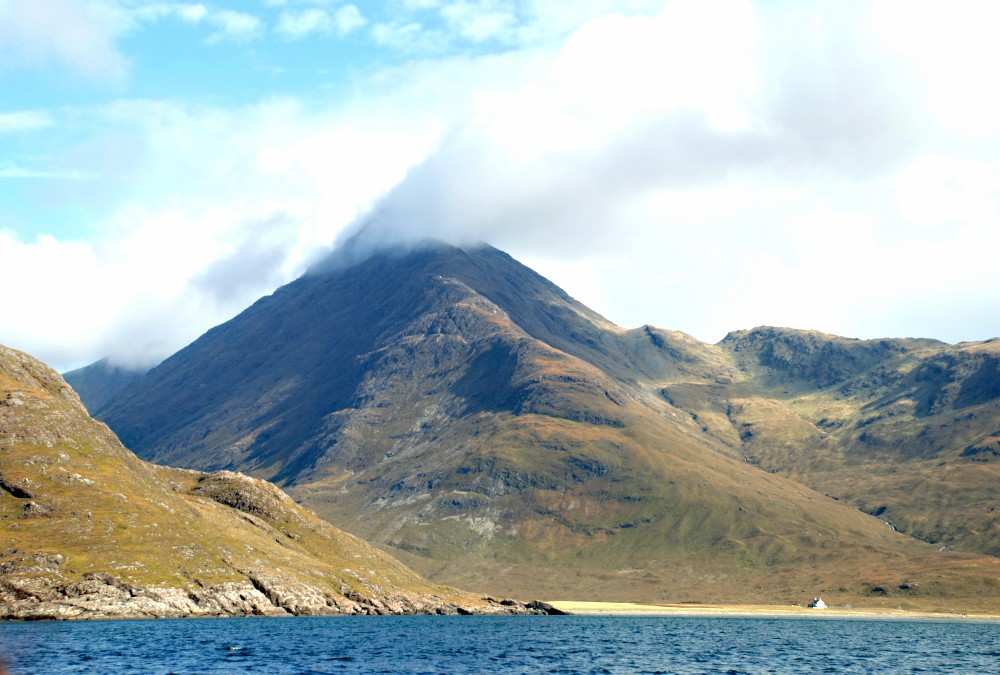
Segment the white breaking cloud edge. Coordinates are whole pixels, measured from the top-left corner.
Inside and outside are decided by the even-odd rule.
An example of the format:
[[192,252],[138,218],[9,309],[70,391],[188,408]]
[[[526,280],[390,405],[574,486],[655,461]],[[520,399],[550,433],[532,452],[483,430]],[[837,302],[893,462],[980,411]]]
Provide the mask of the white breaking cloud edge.
[[275,27],[275,31],[292,39],[300,39],[312,34],[335,34],[339,36],[344,36],[364,26],[369,22],[355,5],[345,5],[333,12],[315,7],[293,11],[289,10],[282,11]]
[[46,110],[26,110],[0,114],[0,134],[9,134],[40,130],[52,126],[54,122],[51,114]]

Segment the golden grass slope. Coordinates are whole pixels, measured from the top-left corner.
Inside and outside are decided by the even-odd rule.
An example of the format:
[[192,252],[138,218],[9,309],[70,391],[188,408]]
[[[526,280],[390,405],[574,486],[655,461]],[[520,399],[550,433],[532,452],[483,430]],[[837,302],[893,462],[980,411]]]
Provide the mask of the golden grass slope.
[[659,383],[664,396],[689,414],[734,454],[765,470],[777,472],[875,515],[905,533],[936,545],[1000,555],[1000,510],[996,496],[1000,487],[1000,340],[950,345],[928,340],[853,340],[815,332],[764,327],[732,334],[717,347],[739,367],[740,375],[733,382],[721,383],[703,379]]
[[[354,613],[471,610],[489,605],[484,599],[430,583],[388,555],[314,517],[269,483],[231,472],[204,473],[166,468],[144,463],[124,448],[106,426],[90,419],[74,393],[56,373],[28,355],[0,346],[0,539],[0,604],[6,616],[69,618],[95,616],[174,615],[210,613]],[[120,607],[98,606],[88,595],[97,584],[108,601],[108,587],[116,589]],[[31,604],[48,607],[32,616]]]

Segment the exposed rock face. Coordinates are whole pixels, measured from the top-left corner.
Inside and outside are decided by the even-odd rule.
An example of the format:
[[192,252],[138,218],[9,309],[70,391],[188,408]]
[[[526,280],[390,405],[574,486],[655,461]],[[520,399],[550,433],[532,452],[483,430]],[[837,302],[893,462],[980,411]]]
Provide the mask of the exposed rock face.
[[208,497],[214,501],[252,515],[268,518],[276,518],[294,508],[294,502],[290,497],[275,486],[265,481],[230,471],[220,471],[200,477],[191,494]]
[[62,555],[35,555],[7,561],[0,568],[0,619],[19,620],[146,618],[168,618],[202,616],[247,615],[288,615],[287,611],[272,602],[249,582],[231,582],[205,588],[147,587],[129,585],[104,572],[85,573],[80,581],[67,582],[62,572]]
[[[939,547],[922,546],[867,515],[880,508],[878,486],[858,479],[879,476],[902,454],[935,453],[942,442],[958,438],[963,481],[970,466],[990,466],[989,438],[1000,435],[995,410],[950,438],[943,424],[956,405],[993,406],[990,370],[921,360],[951,348],[929,340],[856,341],[804,331],[765,328],[735,333],[716,346],[651,326],[628,331],[615,326],[495,248],[429,245],[408,251],[383,251],[350,265],[338,260],[284,287],[158,365],[97,411],[143,458],[208,471],[237,470],[274,481],[330,522],[380,544],[431,578],[503,595],[600,598],[672,601],[681,598],[797,601],[804,584],[824,579],[824,597],[855,587],[859,570],[898,570],[897,559],[925,570]],[[885,503],[897,530],[916,533],[915,520],[948,504],[943,493],[932,508],[909,503],[913,522],[895,517],[903,502]],[[246,509],[247,519],[268,508],[206,483],[200,493]],[[993,473],[983,469],[972,482],[977,516],[996,522],[984,509]],[[978,529],[952,517],[936,521],[951,542]],[[926,409],[940,415],[938,428],[896,427]],[[994,539],[991,532],[964,539],[974,550]],[[878,462],[837,473],[861,456]]]
[[[107,573],[85,573],[81,581],[66,583],[57,564],[25,565],[25,559],[0,565],[0,620],[120,619],[243,616],[292,616],[420,614],[555,614],[560,612],[545,603],[478,599],[468,604],[447,601],[440,596],[413,594],[365,596],[355,592],[340,595],[302,584],[289,584],[287,579],[277,575],[249,574],[247,582],[230,582],[204,587],[154,587],[129,585]],[[50,560],[58,556],[39,556]]]
[[9,402],[0,411],[0,619],[82,619],[244,615],[293,615],[421,613],[543,613],[545,608],[519,603],[503,603],[430,583],[385,554],[319,520],[271,484],[230,471],[207,474],[147,465],[126,450],[104,425],[91,420],[73,392],[55,373],[28,355],[0,346],[0,400]]

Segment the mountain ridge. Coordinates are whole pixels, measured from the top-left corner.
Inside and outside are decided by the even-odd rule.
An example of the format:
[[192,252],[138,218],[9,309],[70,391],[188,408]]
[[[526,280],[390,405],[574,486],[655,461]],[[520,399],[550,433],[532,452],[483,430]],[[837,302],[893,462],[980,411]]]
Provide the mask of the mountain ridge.
[[[814,576],[855,601],[867,597],[856,570],[868,570],[872,587],[899,587],[879,577],[888,560],[901,575],[940,567],[936,548],[913,542],[845,503],[864,506],[867,493],[854,494],[843,486],[859,479],[811,408],[861,408],[863,391],[888,392],[889,383],[864,380],[880,368],[891,375],[890,357],[936,349],[930,341],[872,343],[777,329],[737,332],[709,346],[681,333],[647,326],[627,331],[611,324],[532,271],[495,249],[426,246],[416,252],[389,251],[325,274],[308,275],[276,291],[153,369],[118,400],[97,412],[145,458],[199,468],[237,468],[275,480],[328,520],[381,544],[432,578],[504,594],[527,588],[535,596],[587,587],[591,597],[675,599],[678,592],[704,599],[742,593],[748,599],[793,599]],[[835,400],[830,393],[850,382],[857,392]],[[554,581],[550,574],[560,562],[574,573]],[[956,533],[969,524],[953,520],[945,525]],[[822,573],[802,567],[810,559]]]

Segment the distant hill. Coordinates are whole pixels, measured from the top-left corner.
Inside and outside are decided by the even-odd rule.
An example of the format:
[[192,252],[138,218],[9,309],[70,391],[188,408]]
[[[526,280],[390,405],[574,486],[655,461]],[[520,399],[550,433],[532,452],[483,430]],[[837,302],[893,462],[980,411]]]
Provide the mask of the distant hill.
[[912,536],[941,545],[1000,556],[1000,513],[997,496],[1000,485],[1000,340],[952,345],[929,340],[852,340],[813,332],[770,328],[732,333],[719,344],[730,353],[744,375],[738,385],[673,385],[666,389],[672,400],[700,418],[725,419],[718,434],[760,468],[787,476],[854,505]]
[[124,449],[107,427],[89,418],[73,391],[56,373],[29,355],[0,346],[0,619],[116,618],[173,616],[476,612],[528,611],[518,604],[503,605],[428,582],[384,553],[316,518],[271,484],[226,470],[208,474],[146,464]]
[[[973,576],[961,557],[892,530],[866,501],[869,492],[832,432],[831,420],[846,420],[876,399],[857,393],[835,399],[841,407],[813,419],[805,408],[849,382],[885,397],[897,385],[873,380],[905,353],[910,367],[949,346],[929,341],[852,341],[804,332],[758,329],[710,346],[678,332],[647,326],[630,331],[615,326],[534,272],[490,246],[459,248],[429,242],[415,249],[383,250],[355,263],[341,254],[193,342],[94,410],[143,458],[203,470],[236,469],[277,482],[328,521],[380,544],[431,578],[498,594],[618,600],[799,602],[819,593],[835,602],[935,603],[943,595],[975,604],[997,595],[996,558],[986,558]],[[979,546],[962,517],[947,515],[946,541],[955,548]],[[962,449],[954,461],[988,479],[994,465]],[[969,502],[980,503],[989,490],[975,489]],[[987,513],[978,526],[997,521]]]
[[88,409],[95,410],[102,408],[115,399],[126,388],[141,377],[147,371],[131,369],[113,364],[106,358],[87,366],[63,374],[64,379],[75,391],[86,391],[86,398],[84,402]]

